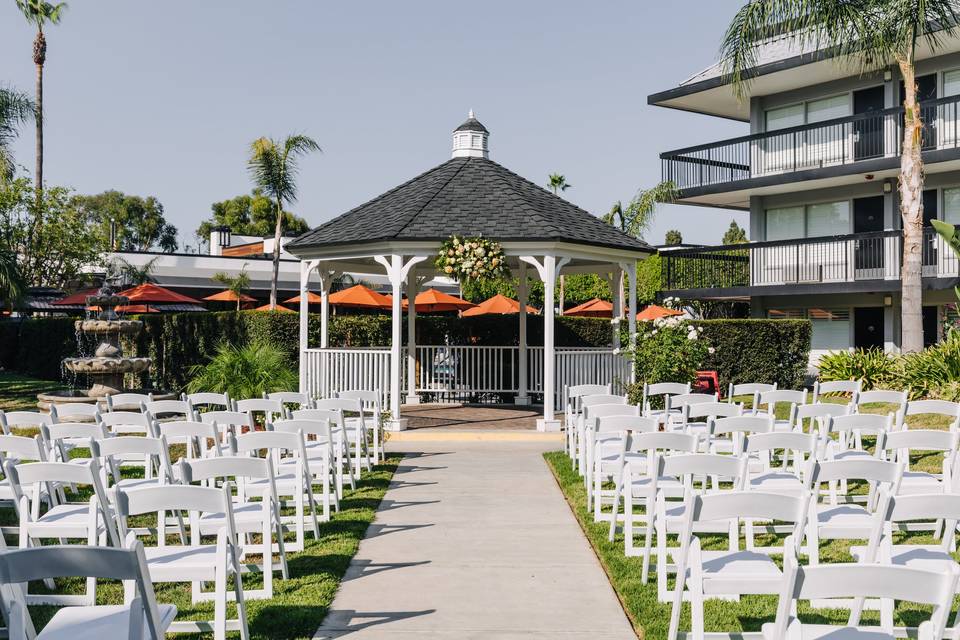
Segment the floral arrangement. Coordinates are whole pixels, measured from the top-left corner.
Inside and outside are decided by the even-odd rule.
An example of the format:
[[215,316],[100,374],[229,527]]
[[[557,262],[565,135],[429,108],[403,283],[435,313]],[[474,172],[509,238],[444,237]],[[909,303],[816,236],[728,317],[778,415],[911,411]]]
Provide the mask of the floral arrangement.
[[460,281],[478,281],[509,277],[509,272],[500,243],[481,237],[464,237],[453,235],[441,245],[435,263],[436,268],[443,274]]
[[[640,327],[636,349],[632,355],[637,373],[637,380],[648,383],[669,382],[693,382],[696,377],[696,372],[701,369],[709,354],[713,354],[715,350],[702,336],[703,328],[690,319],[679,315],[658,318],[645,323]],[[665,307],[674,308],[678,307],[678,300],[669,298],[663,301]]]

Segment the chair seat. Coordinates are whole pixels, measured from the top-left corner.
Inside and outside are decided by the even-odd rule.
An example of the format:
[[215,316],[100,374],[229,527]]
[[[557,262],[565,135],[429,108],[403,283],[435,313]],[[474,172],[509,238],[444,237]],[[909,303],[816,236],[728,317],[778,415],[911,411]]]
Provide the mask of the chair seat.
[[850,450],[842,451],[835,454],[832,459],[839,460],[874,458],[875,456],[866,451],[852,449]]
[[[685,510],[685,506],[682,502],[675,505],[668,503],[665,512],[665,526],[667,531],[671,533],[676,533],[681,531],[684,525],[686,519]],[[727,533],[730,525],[730,520],[719,520],[717,521],[707,521],[699,522],[694,525],[694,531],[702,533]],[[708,494],[713,492],[707,491]]]
[[[840,627],[828,625],[821,625],[803,624],[801,628],[801,632],[798,640],[892,640],[896,637],[876,628],[863,627],[855,628]],[[761,629],[765,640],[784,640],[774,636],[774,623],[765,623]]]
[[705,551],[701,553],[705,594],[769,594],[778,593],[782,585],[783,575],[770,555],[753,551]]
[[[38,640],[103,640],[107,638],[120,638],[127,637],[129,627],[130,607],[123,605],[105,605],[103,606],[67,606],[57,611],[49,622],[37,636]],[[158,604],[159,622],[160,629],[165,631],[177,616],[177,607],[169,604]],[[145,620],[143,638],[150,638],[150,633]]]
[[[658,478],[657,487],[658,491],[663,491],[666,497],[682,497],[684,492],[684,487],[683,483],[673,476],[665,476]],[[651,492],[652,486],[652,480],[648,477],[635,478],[631,482],[632,494],[634,498],[647,498]]]
[[779,471],[771,471],[773,472],[764,473],[751,479],[749,484],[751,490],[756,490],[774,493],[781,493],[795,495],[802,493],[805,489],[803,481],[798,477],[792,473]]
[[[234,518],[237,531],[243,533],[262,531],[263,513],[263,502],[233,503]],[[225,514],[209,512],[200,516],[200,531],[202,535],[213,533],[226,526]]]
[[902,495],[907,494],[930,493],[938,493],[942,491],[942,482],[940,478],[932,474],[923,472],[911,471],[905,471],[902,476],[901,482],[898,493]]
[[[892,545],[891,550],[890,564],[931,571],[940,573],[957,568],[957,563],[951,555],[941,550],[940,545]],[[866,547],[862,545],[857,545],[850,548],[851,555],[859,561],[863,558],[866,552]]]
[[128,490],[136,488],[160,486],[161,482],[159,478],[153,478],[147,479],[139,478],[128,478],[126,479],[122,479],[114,484],[112,488],[124,490]]
[[[294,471],[283,471],[282,464],[274,478],[278,495],[282,495],[287,496],[295,494],[298,490],[302,491],[303,489],[298,480]],[[249,480],[244,484],[244,489],[247,494],[254,497],[262,497],[268,494],[270,490],[269,479],[256,479],[254,480]]]
[[820,537],[847,538],[867,538],[873,525],[873,516],[864,506],[852,504],[834,505],[818,505],[817,510],[817,522],[820,527]]
[[196,580],[212,580],[215,574],[215,567],[218,559],[216,544],[195,546],[189,545],[173,545],[162,547],[145,547],[144,550],[151,578],[155,582],[182,582]]
[[[87,524],[89,520],[89,504],[74,504],[66,504],[56,505],[45,513],[37,520],[29,523],[30,536],[41,536],[45,535],[69,537],[88,537]],[[104,530],[98,519],[98,532]]]

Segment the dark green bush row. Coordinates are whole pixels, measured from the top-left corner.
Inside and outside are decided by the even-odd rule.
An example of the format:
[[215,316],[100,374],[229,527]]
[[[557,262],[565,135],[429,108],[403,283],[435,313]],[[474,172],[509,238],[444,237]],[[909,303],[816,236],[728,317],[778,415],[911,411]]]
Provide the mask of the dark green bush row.
[[61,362],[63,358],[77,356],[81,351],[92,352],[93,344],[88,339],[78,347],[74,318],[51,318],[49,319],[14,319],[0,323],[0,364],[3,368],[15,370],[34,377],[50,380],[61,380]]
[[800,388],[804,381],[807,369],[812,330],[810,320],[799,320],[734,319],[730,320],[705,320],[696,323],[703,327],[703,337],[716,351],[708,356],[703,368],[717,371],[724,394],[728,384],[754,382],[777,383],[780,388],[789,389]]

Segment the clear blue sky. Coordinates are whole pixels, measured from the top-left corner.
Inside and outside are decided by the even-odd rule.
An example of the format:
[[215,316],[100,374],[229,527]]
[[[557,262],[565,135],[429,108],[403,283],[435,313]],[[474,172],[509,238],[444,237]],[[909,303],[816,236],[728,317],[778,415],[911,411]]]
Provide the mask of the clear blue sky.
[[[451,133],[472,107],[491,132],[491,158],[540,184],[552,171],[562,172],[574,186],[565,197],[597,215],[660,179],[660,151],[747,133],[745,124],[647,106],[646,95],[672,86],[714,61],[722,31],[741,0],[691,0],[660,3],[629,1],[579,2],[526,0],[470,2],[439,0],[313,2],[72,0],[61,25],[49,29],[45,92],[46,181],[92,194],[108,189],[159,197],[182,239],[194,244],[193,229],[210,211],[210,203],[250,191],[245,159],[249,142],[260,135],[310,134],[325,152],[302,163],[300,200],[292,208],[314,226],[449,158]],[[0,11],[0,82],[32,93],[35,80],[30,48],[34,33],[17,12],[13,0],[1,0]],[[747,216],[726,211],[674,206],[662,208],[648,240],[660,244],[667,229],[680,228],[686,241],[717,242],[733,217],[745,226]],[[32,172],[34,135],[30,126],[15,146],[18,161]]]

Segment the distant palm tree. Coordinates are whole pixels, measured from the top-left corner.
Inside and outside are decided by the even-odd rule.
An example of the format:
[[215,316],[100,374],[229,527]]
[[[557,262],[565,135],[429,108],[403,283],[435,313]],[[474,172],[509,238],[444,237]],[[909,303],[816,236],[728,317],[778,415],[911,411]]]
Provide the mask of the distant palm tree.
[[36,137],[36,152],[35,185],[37,204],[41,201],[43,186],[43,72],[46,59],[46,42],[43,28],[46,23],[58,24],[68,5],[64,2],[55,4],[41,0],[16,0],[16,4],[28,21],[38,29],[33,44],[33,60],[36,67],[36,108],[35,113]]
[[838,62],[852,63],[860,73],[897,66],[903,79],[903,136],[900,150],[899,203],[903,224],[903,250],[901,276],[901,350],[914,353],[923,349],[922,297],[923,190],[924,176],[922,159],[924,110],[918,104],[915,61],[918,45],[923,45],[935,55],[950,41],[952,30],[958,23],[955,0],[860,0],[856,1],[820,0],[750,0],[738,11],[728,27],[721,46],[722,71],[729,76],[734,93],[740,99],[746,98],[761,45],[773,38],[791,35],[802,49],[810,51],[830,49]]
[[18,127],[34,115],[35,104],[27,95],[8,88],[0,88],[0,185],[4,184],[13,178],[15,171],[15,166],[11,144],[18,134]]
[[296,202],[297,194],[296,180],[298,171],[297,159],[306,153],[321,150],[316,141],[306,135],[291,135],[281,142],[265,137],[259,138],[252,143],[248,168],[256,186],[273,199],[276,205],[276,222],[274,236],[274,247],[270,299],[270,310],[276,309],[277,301],[277,289],[280,253],[280,241],[282,236],[285,204]]
[[246,262],[236,276],[231,276],[224,272],[219,272],[211,276],[213,280],[222,284],[236,296],[236,309],[238,312],[241,308],[241,299],[246,291],[249,289],[251,280],[249,274],[246,273]]
[[6,249],[0,249],[0,308],[14,308],[22,299],[27,289],[27,285],[20,272],[17,263],[17,257],[15,253]]
[[138,286],[144,284],[156,282],[153,274],[158,257],[152,259],[140,266],[135,265],[122,258],[117,257],[111,266],[112,271],[118,273],[123,282],[124,286]]
[[574,185],[567,183],[564,175],[556,173],[553,173],[548,176],[548,187],[552,190],[555,195],[557,195],[558,191],[562,192]]
[[658,204],[675,202],[678,196],[677,188],[672,181],[664,181],[649,189],[638,191],[625,209],[620,201],[616,202],[608,213],[604,216],[603,220],[631,236],[642,240],[644,235],[649,229],[655,216]]

